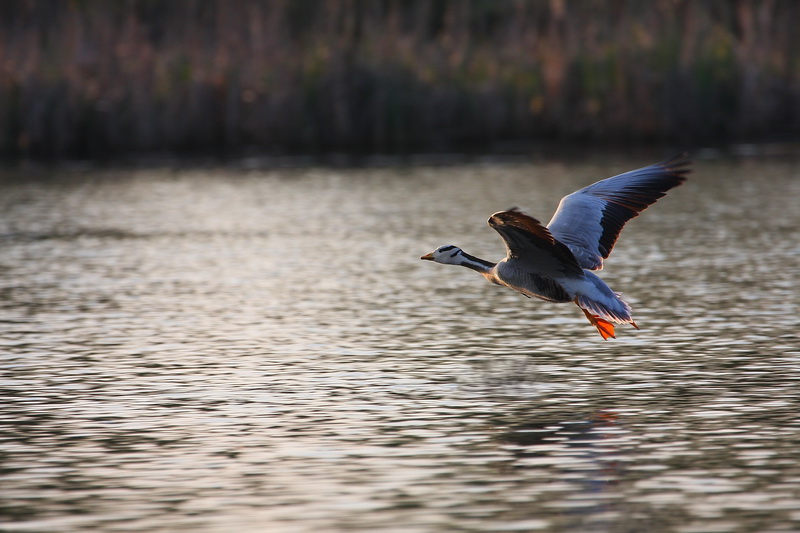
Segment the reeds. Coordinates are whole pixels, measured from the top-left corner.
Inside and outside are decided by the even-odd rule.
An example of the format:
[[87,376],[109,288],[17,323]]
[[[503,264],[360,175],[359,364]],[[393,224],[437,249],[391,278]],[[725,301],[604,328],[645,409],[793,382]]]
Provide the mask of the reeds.
[[489,149],[498,141],[520,139],[721,141],[800,135],[800,33],[795,28],[800,17],[800,4],[791,0],[653,0],[645,3],[632,0],[182,0],[4,0],[0,6],[0,150],[6,157],[113,157],[123,153],[152,152],[237,154],[246,151],[274,153],[387,152]]

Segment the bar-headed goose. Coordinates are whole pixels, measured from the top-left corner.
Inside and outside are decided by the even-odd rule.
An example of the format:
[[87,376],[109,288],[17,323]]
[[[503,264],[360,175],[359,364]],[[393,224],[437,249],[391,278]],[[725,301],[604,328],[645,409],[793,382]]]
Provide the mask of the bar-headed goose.
[[425,255],[421,259],[467,267],[480,273],[492,283],[508,287],[525,295],[556,303],[575,302],[604,339],[615,337],[613,323],[627,323],[638,329],[631,315],[631,307],[600,278],[591,271],[602,269],[604,259],[608,257],[624,225],[672,189],[685,181],[689,163],[684,154],[673,159],[599,181],[564,197],[547,226],[516,208],[495,213],[488,219],[488,223],[505,241],[507,256],[496,264],[470,255],[454,245],[444,245]]

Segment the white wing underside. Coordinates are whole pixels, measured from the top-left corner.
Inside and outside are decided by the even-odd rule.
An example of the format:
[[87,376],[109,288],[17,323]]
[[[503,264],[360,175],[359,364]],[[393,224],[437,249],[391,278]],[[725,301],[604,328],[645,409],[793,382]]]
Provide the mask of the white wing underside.
[[590,270],[602,269],[604,259],[608,257],[624,224],[665,195],[667,191],[684,182],[688,162],[682,155],[674,159],[625,173],[597,182],[564,197],[547,226],[553,236],[568,247],[581,267]]

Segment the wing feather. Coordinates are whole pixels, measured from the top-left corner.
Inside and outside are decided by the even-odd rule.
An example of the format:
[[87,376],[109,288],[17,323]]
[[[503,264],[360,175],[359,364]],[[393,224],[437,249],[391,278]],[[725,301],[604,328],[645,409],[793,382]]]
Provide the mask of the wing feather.
[[529,273],[548,277],[557,276],[582,276],[583,272],[572,252],[563,244],[553,237],[550,231],[537,220],[516,208],[492,214],[487,223],[500,234],[506,244],[507,254],[507,261],[513,260],[517,267],[523,265]]
[[687,156],[683,154],[672,159],[602,180],[564,197],[547,226],[552,236],[563,243],[571,250],[581,267],[591,270],[602,269],[604,259],[609,256],[624,225],[662,197],[671,189],[683,183],[689,170]]

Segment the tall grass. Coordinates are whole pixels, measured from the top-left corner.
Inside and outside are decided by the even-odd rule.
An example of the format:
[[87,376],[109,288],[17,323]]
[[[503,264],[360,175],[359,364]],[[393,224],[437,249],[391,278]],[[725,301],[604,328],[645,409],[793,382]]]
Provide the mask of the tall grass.
[[274,152],[398,152],[416,150],[490,149],[497,141],[522,139],[719,141],[800,134],[800,3],[790,0],[648,0],[260,0],[4,0],[0,5],[0,152],[6,155],[43,158],[102,157],[144,151],[239,153],[243,150]]

